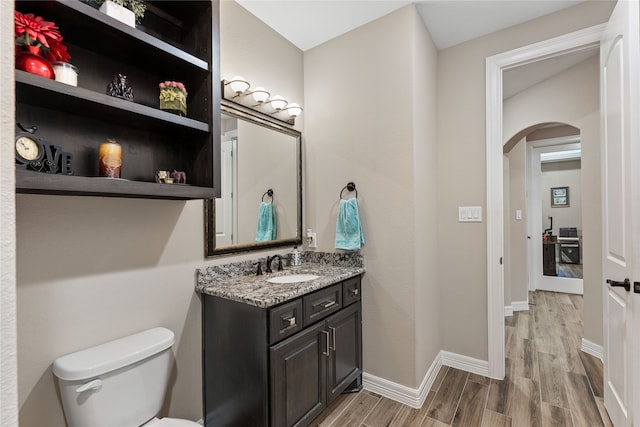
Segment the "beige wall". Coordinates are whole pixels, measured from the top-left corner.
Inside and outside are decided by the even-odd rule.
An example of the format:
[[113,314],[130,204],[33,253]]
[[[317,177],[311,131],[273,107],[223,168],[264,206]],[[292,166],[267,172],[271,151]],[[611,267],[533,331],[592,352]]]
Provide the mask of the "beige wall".
[[[64,426],[63,414],[51,370],[51,363],[58,356],[154,326],[164,326],[174,330],[177,339],[174,349],[176,363],[172,386],[163,415],[199,420],[202,416],[200,299],[194,291],[195,269],[211,264],[265,256],[263,252],[205,260],[204,255],[203,201],[190,202],[104,198],[20,195],[17,199],[17,222],[18,386],[20,422],[23,427]],[[302,52],[262,24],[233,2],[223,1],[221,5],[221,22],[222,77],[241,74],[251,81],[280,93],[304,106],[302,80]],[[11,48],[11,71],[14,65]]]
[[[441,292],[440,307],[448,307],[440,317],[443,349],[487,361],[487,321],[486,224],[461,224],[456,221],[457,206],[486,205],[485,115],[485,61],[486,57],[594,25],[607,22],[614,2],[586,2],[576,6],[439,52],[438,65],[438,182],[441,189],[438,193],[438,282],[446,285],[447,292]],[[589,207],[595,216],[599,215],[599,203]],[[581,126],[598,126],[597,112],[590,123]],[[589,244],[598,245],[594,240],[597,236],[591,235]],[[460,268],[461,259],[465,261],[464,270]],[[505,140],[511,134],[505,132]],[[593,307],[601,313],[601,307]],[[579,92],[571,96],[582,96]]]
[[435,103],[435,50],[414,6],[407,6],[387,16],[305,52],[305,123],[307,192],[310,196],[307,200],[306,226],[317,230],[320,250],[333,250],[336,217],[340,191],[350,180],[356,183],[366,242],[361,252],[365,255],[367,272],[364,277],[363,305],[364,371],[410,387],[417,387],[440,348],[439,332],[438,285],[435,280],[437,227],[435,200],[436,188]]
[[417,238],[415,242],[415,258],[416,296],[414,302],[416,313],[416,349],[415,388],[420,384],[442,346],[440,336],[440,311],[439,302],[436,296],[440,291],[440,284],[436,281],[437,261],[437,207],[435,202],[438,189],[437,174],[438,157],[436,138],[437,116],[437,52],[425,27],[420,16],[412,11],[411,15],[413,35],[413,93],[414,164],[415,182],[413,198],[415,205],[415,230]]
[[[295,102],[305,107],[303,77],[303,53],[297,48],[234,1],[230,0],[222,0],[220,4],[221,62],[221,79],[227,79],[240,74],[255,87],[262,86],[273,95],[280,95],[290,102]],[[302,131],[306,114],[304,111],[301,116],[297,119],[295,128]]]
[[[509,209],[504,212],[504,220],[510,230],[509,237],[509,282],[511,302],[528,302],[528,266],[527,247],[528,243],[527,218],[526,185],[526,145],[522,140],[507,154],[509,158]],[[520,210],[522,214],[522,220],[516,219],[516,210]],[[505,268],[505,289],[507,286],[506,281],[507,273]]]

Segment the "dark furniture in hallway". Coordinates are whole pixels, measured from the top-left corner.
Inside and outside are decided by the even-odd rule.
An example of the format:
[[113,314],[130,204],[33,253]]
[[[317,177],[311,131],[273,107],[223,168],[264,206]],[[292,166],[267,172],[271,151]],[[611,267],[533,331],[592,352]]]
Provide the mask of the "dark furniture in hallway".
[[556,276],[556,242],[552,240],[553,241],[543,241],[543,275],[550,276]]

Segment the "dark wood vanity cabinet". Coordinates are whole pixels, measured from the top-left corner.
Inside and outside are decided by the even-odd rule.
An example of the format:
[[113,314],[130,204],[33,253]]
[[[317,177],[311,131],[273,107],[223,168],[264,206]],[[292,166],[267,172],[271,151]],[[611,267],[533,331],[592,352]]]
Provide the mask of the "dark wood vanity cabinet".
[[[70,63],[78,68],[78,87],[15,70],[16,121],[27,127],[38,126],[35,136],[71,155],[71,175],[43,173],[19,167],[16,172],[16,192],[23,193],[173,199],[206,199],[216,197],[219,190],[220,88],[219,47],[219,0],[191,1],[146,1],[147,10],[140,26],[133,28],[106,15],[85,2],[78,0],[18,1],[14,8],[23,13],[32,13],[56,24],[71,55]],[[187,87],[187,116],[183,117],[159,109],[159,83],[165,81],[180,81]],[[110,139],[116,140],[122,147],[121,179],[106,179],[98,177],[99,145]],[[132,101],[106,95],[107,87],[117,73],[126,75],[134,96]],[[157,170],[185,171],[188,185],[159,184],[154,181]]]
[[361,307],[359,301],[340,311],[335,315],[270,348],[272,412],[272,426],[305,426],[317,416],[355,380],[359,384],[362,364],[361,343]]
[[[306,426],[344,391],[361,388],[362,363],[362,328],[360,290],[360,277],[355,277],[277,306],[266,309],[203,294],[204,388],[205,426]],[[345,291],[354,296],[347,301],[343,298]],[[308,310],[313,310],[314,316],[310,316]]]

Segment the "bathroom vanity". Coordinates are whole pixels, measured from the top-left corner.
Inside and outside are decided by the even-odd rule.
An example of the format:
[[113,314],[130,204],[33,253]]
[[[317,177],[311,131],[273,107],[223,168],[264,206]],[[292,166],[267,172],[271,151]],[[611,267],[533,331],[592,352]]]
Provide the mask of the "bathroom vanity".
[[[361,389],[362,366],[361,276],[365,270],[360,266],[345,266],[315,263],[305,263],[301,268],[291,268],[261,276],[247,275],[213,279],[200,272],[198,288],[202,295],[204,409],[206,426],[306,426],[317,416],[342,392]],[[317,279],[294,283],[269,283],[267,279],[297,273],[317,275]]]

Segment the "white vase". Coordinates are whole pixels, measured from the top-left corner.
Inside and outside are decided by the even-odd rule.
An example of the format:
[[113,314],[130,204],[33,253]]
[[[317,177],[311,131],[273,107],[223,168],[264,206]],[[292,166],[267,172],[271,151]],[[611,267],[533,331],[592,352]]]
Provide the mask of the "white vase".
[[113,18],[130,26],[135,28],[135,14],[130,10],[109,0],[107,0],[100,6],[99,10],[109,16]]

